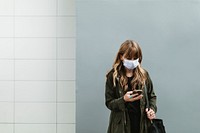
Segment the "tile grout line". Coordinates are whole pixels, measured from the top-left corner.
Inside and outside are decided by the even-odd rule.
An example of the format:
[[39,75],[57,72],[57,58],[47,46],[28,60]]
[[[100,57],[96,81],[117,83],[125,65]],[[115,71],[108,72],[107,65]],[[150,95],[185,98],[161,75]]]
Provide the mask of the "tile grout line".
[[15,5],[16,3],[15,2],[17,1],[13,0],[13,4],[14,2],[13,7],[13,52],[14,56],[13,54],[14,58],[14,74],[13,72],[14,76],[14,88],[13,92],[14,90],[13,95],[13,99],[14,97],[13,102],[14,102],[13,105],[13,133],[15,133],[15,120],[16,122],[15,117],[15,113],[16,109],[15,102],[15,92],[16,94],[15,90],[16,92],[15,87],[16,83],[15,78],[15,64],[16,66],[15,61]]
[[56,0],[56,125],[55,123],[56,129],[56,133],[58,132],[58,123],[57,125],[58,119],[58,37],[57,39],[58,35],[58,0]]

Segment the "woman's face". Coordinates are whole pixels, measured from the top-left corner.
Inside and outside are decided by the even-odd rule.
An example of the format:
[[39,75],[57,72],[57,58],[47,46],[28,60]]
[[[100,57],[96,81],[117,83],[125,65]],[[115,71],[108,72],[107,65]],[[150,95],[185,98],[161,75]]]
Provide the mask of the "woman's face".
[[121,61],[123,62],[123,66],[128,69],[131,70],[135,69],[139,64],[139,58],[126,58],[122,56]]

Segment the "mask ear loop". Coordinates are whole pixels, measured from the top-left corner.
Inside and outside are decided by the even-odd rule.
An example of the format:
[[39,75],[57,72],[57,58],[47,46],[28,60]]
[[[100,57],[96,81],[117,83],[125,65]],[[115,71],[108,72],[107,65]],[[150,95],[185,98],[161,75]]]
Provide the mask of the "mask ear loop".
[[135,69],[139,64],[139,58],[138,58],[132,62],[134,62]]

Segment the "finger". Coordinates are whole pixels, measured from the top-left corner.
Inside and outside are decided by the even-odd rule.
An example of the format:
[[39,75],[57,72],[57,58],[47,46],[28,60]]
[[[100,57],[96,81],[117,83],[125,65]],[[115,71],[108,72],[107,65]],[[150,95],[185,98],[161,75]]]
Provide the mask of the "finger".
[[144,96],[142,95],[138,95],[137,97],[137,95],[133,98],[136,100],[138,100],[142,98]]
[[152,120],[153,119],[155,118],[155,115],[152,115],[151,114],[147,115],[148,118]]
[[128,91],[127,94],[132,94],[134,92],[132,91]]
[[149,118],[153,116],[155,113],[151,111],[148,111],[146,112]]
[[136,98],[137,96],[137,94],[131,94],[132,98]]
[[139,95],[141,96],[138,96],[131,98],[131,101],[135,101],[140,99],[144,96],[143,95]]
[[128,95],[129,99],[132,99],[133,97],[133,95]]
[[151,120],[155,118],[151,117],[149,119]]
[[[138,98],[137,94],[127,94],[130,100],[131,99],[137,100]],[[140,99],[140,98],[139,97],[139,99]]]
[[150,119],[155,119],[155,115],[152,115]]
[[154,110],[151,109],[150,113],[153,114],[155,114]]
[[150,113],[148,114],[153,114],[152,110],[147,111]]
[[149,116],[149,118],[154,119],[156,115],[154,114],[156,113],[150,113]]
[[151,115],[149,111],[148,110],[147,114],[149,117]]
[[152,113],[150,114],[155,113],[154,110],[153,110],[150,108],[149,107],[148,113]]

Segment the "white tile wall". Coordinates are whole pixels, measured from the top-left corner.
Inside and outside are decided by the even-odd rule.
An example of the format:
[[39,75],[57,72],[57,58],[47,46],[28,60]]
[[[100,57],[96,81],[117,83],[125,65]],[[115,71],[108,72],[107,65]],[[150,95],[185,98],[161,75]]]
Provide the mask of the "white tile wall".
[[75,61],[73,60],[59,60],[57,63],[58,67],[57,65],[58,72],[57,70],[57,76],[58,80],[75,80]]
[[58,111],[57,122],[60,123],[75,123],[75,105],[72,103],[59,103],[58,106]]
[[13,46],[14,42],[14,39],[12,38],[0,38],[0,59],[7,59],[14,58],[14,44]]
[[0,132],[3,133],[13,133],[14,132],[13,128],[13,124],[0,124]]
[[16,103],[15,106],[15,122],[18,123],[45,123],[56,123],[56,103]]
[[75,128],[76,122],[75,118],[76,106],[76,93],[75,88],[76,78],[75,74],[76,46],[76,25],[75,0],[0,0],[0,81],[0,133],[75,133]]
[[56,125],[54,124],[16,124],[15,129],[15,133],[55,133],[56,131]]
[[75,9],[74,11],[75,7],[75,1],[73,0],[59,0],[58,3],[58,14],[61,15],[75,15]]
[[15,41],[15,58],[20,59],[56,59],[56,49],[57,45],[56,38],[16,38]]
[[57,17],[16,17],[15,20],[15,36],[18,37],[56,37],[56,29],[57,29],[56,25],[57,21]]
[[1,102],[0,105],[0,123],[5,123],[3,122],[8,123],[14,122],[13,121],[14,117],[13,116],[13,103],[5,102]]
[[0,16],[0,30],[1,28],[0,33],[0,37],[13,37],[14,33],[14,21],[13,17],[5,16],[6,17]]
[[14,61],[12,60],[0,60],[0,80],[13,80],[14,78]]
[[[56,81],[16,81],[15,86],[15,101],[18,102],[56,102]],[[67,94],[70,92],[66,92]],[[64,88],[67,90],[69,89]]]
[[13,102],[14,98],[14,81],[0,81],[0,101],[9,102]]
[[57,133],[75,133],[75,125],[73,124],[59,124],[57,127]]
[[18,80],[56,80],[56,60],[19,60],[15,61],[15,79]]
[[75,81],[58,81],[57,84],[57,98],[59,99],[56,99],[60,102],[74,102],[76,101],[75,96],[76,91],[75,90]]
[[18,15],[29,15],[27,16],[34,15],[40,15],[38,16],[45,15],[56,15],[57,7],[57,0],[15,0],[15,14]]
[[58,17],[57,20],[57,36],[60,37],[75,37],[76,35],[75,36],[76,31],[75,24],[75,18],[73,17]]
[[9,15],[13,15],[14,14],[13,10],[14,4],[14,0],[0,0],[0,14],[1,16],[4,15],[2,16],[6,15],[4,16]]
[[76,42],[75,38],[61,38],[57,40],[58,52],[56,53],[58,53],[57,57],[59,58],[57,59],[74,59],[76,58],[75,54],[76,44],[75,46]]

